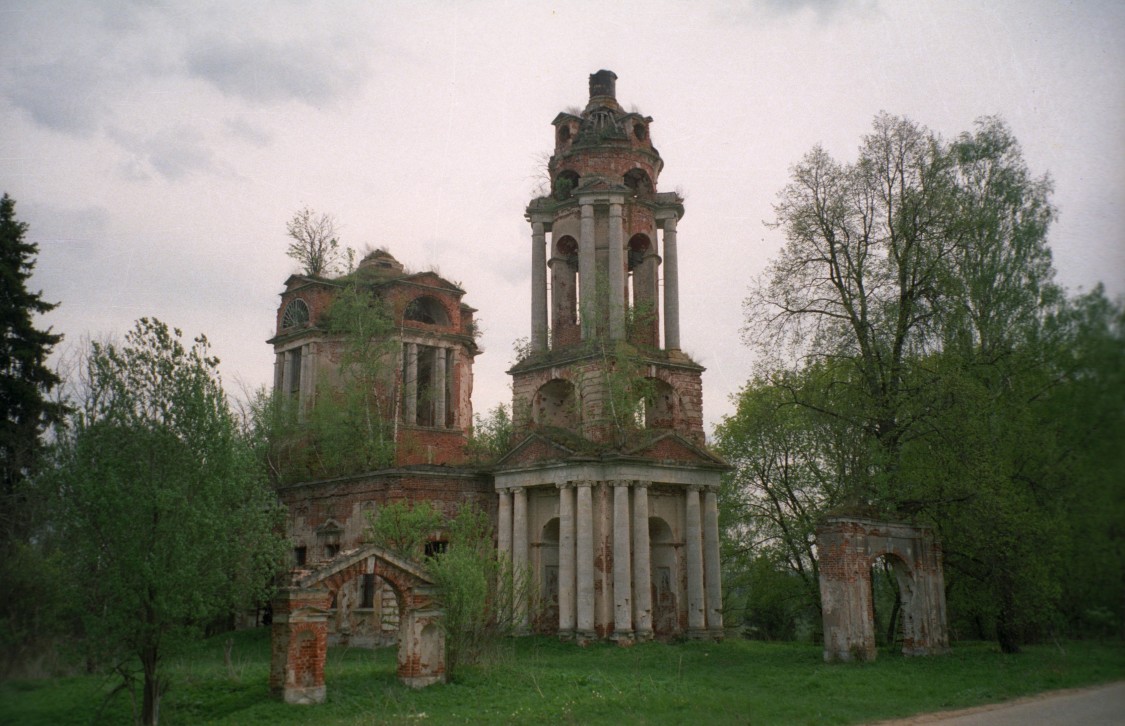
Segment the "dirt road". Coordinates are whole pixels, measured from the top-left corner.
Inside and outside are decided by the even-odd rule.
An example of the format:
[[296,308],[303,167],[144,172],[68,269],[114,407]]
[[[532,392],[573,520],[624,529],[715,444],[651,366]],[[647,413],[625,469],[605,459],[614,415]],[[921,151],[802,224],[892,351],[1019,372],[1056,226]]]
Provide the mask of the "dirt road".
[[881,722],[881,726],[899,726],[940,724],[944,726],[1125,726],[1125,681],[1115,683],[1091,688],[1051,692],[1015,701],[962,710],[927,714],[902,720]]

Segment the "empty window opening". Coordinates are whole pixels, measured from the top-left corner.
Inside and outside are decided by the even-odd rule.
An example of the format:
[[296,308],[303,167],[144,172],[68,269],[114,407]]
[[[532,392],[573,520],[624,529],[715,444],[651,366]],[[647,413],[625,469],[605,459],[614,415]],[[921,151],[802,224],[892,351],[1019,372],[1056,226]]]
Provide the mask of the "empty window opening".
[[421,296],[411,301],[407,306],[404,312],[404,320],[434,325],[448,326],[451,322],[444,307],[436,298],[429,296]]
[[305,567],[307,560],[307,547],[303,546],[298,546],[293,549],[293,559],[295,567]]
[[646,126],[642,123],[634,123],[633,129],[633,133],[635,138],[640,141],[643,141],[647,139],[647,130]]
[[641,169],[632,169],[624,175],[624,185],[629,188],[635,198],[650,198],[653,194],[654,188],[651,180],[646,172]]
[[448,541],[442,540],[437,540],[433,541],[425,542],[424,553],[427,558],[433,558],[443,554],[448,550]]

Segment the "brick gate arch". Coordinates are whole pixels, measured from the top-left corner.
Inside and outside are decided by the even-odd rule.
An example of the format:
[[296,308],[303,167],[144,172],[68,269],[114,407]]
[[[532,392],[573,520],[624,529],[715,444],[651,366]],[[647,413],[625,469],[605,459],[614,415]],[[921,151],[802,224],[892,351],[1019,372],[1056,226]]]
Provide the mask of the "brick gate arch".
[[885,555],[892,564],[902,599],[904,655],[924,655],[948,652],[948,637],[941,548],[930,529],[910,525],[853,518],[828,518],[816,531],[816,538],[824,634],[824,659],[828,661],[875,660],[876,654],[871,579],[872,564]]
[[374,545],[367,545],[341,554],[316,571],[296,571],[290,585],[281,589],[273,601],[270,685],[271,692],[288,703],[308,704],[324,702],[325,697],[324,666],[327,648],[328,612],[333,596],[347,582],[363,574],[374,574],[387,582],[395,593],[400,615],[397,676],[404,685],[419,688],[445,681],[445,637],[441,622],[444,614],[435,603],[436,585],[421,566]]

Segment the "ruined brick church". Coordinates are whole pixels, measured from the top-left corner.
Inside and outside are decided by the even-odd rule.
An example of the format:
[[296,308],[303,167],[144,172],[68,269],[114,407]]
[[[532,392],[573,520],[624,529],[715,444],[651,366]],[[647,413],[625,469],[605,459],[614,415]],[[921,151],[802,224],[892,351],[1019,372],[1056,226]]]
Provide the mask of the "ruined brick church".
[[[513,434],[508,452],[485,468],[470,464],[466,449],[472,421],[474,314],[459,286],[433,272],[409,272],[388,252],[371,253],[357,268],[392,314],[395,379],[393,388],[394,460],[392,467],[329,480],[308,481],[280,486],[296,567],[311,571],[331,567],[363,544],[368,515],[391,501],[433,501],[450,517],[462,506],[480,507],[493,519],[498,549],[530,574],[536,595],[521,614],[527,629],[579,641],[609,638],[623,643],[675,636],[722,637],[717,491],[725,464],[704,446],[701,366],[681,351],[677,224],[685,212],[681,196],[657,190],[663,162],[649,135],[652,118],[623,110],[616,98],[614,73],[602,70],[590,76],[590,99],[581,114],[561,113],[555,118],[550,194],[529,202],[531,295],[529,347],[511,370]],[[325,326],[327,310],[342,287],[342,281],[294,274],[286,282],[271,343],[276,354],[275,389],[306,408],[340,379],[341,344]],[[349,561],[329,578],[328,637],[357,644],[388,643],[399,630],[400,604],[395,588],[373,567]],[[440,531],[431,548],[441,550]]]

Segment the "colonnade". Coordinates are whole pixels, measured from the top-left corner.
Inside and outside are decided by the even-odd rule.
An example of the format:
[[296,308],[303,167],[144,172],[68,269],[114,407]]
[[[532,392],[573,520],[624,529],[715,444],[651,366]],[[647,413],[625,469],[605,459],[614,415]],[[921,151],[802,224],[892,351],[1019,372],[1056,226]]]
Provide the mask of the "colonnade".
[[[559,529],[558,582],[559,637],[587,640],[597,637],[595,590],[595,519],[605,520],[596,516],[593,489],[601,484],[613,488],[611,525],[612,559],[612,593],[613,638],[620,641],[645,640],[653,638],[652,570],[649,522],[649,482],[636,480],[611,481],[571,481],[557,484]],[[688,636],[721,635],[722,625],[717,496],[714,486],[687,485],[684,489],[683,565],[686,571]],[[518,486],[499,490],[498,548],[509,556],[516,572],[526,572],[529,566],[531,526],[528,503],[529,488]],[[517,618],[526,629],[527,615],[525,602]]]
[[[593,283],[598,276],[595,214],[597,207],[606,207],[608,235],[607,305],[608,337],[615,340],[625,339],[626,266],[624,228],[624,195],[603,195],[596,197],[579,195],[578,272],[583,291],[578,300],[578,315],[583,341],[598,336],[597,323],[598,318],[597,297],[593,292]],[[538,212],[529,215],[532,227],[532,243],[531,346],[533,353],[547,350],[548,331],[547,234],[553,226],[554,213]],[[678,295],[677,210],[669,208],[657,210],[655,216],[657,227],[663,231],[664,323],[664,348],[678,350],[680,346]],[[557,303],[554,307],[556,314],[566,306]],[[561,294],[556,284],[556,294]]]

